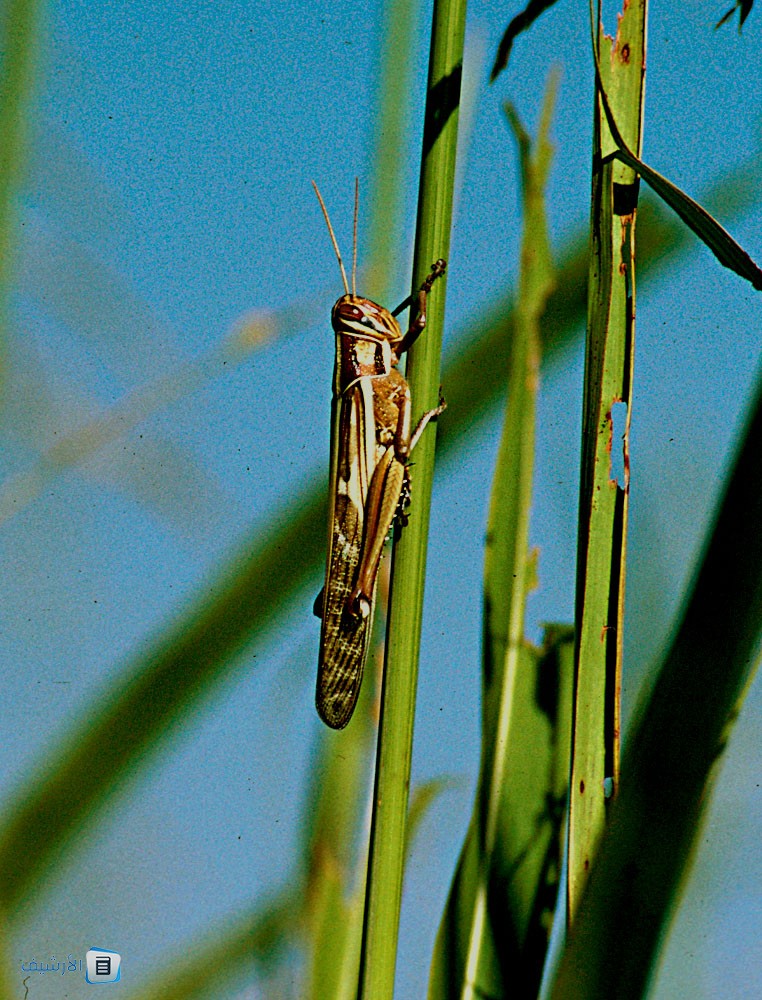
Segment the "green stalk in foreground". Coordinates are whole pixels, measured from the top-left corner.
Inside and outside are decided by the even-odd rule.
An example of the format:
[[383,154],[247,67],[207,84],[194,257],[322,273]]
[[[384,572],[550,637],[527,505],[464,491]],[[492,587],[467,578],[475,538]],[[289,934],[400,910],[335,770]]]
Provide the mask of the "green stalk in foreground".
[[[609,133],[606,118],[596,96],[592,196],[592,242],[588,291],[588,321],[584,387],[576,609],[577,645],[572,771],[569,798],[568,912],[572,922],[606,818],[606,801],[618,784],[620,694],[628,495],[628,443],[635,325],[634,239],[638,189],[637,176],[630,167],[609,158],[616,145]],[[615,117],[630,146],[641,150],[647,0],[631,0],[621,15],[614,42],[603,33],[598,5],[597,43],[601,78]],[[623,410],[623,429],[615,429],[615,409]],[[615,448],[623,468],[618,476],[614,463]]]
[[[393,997],[398,927],[402,888],[415,699],[435,436],[430,430],[422,438],[416,449],[413,515],[394,552],[375,795],[371,839],[359,994],[367,1000],[382,1000]],[[412,288],[418,288],[434,260],[449,256],[466,0],[437,0],[434,5]],[[427,330],[410,352],[407,373],[417,414],[437,405],[445,293],[443,281],[430,298]]]

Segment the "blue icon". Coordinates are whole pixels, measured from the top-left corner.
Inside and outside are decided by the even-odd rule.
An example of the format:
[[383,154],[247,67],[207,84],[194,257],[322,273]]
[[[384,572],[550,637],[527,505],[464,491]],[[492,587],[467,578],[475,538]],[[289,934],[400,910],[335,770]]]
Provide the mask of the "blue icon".
[[91,948],[86,955],[86,981],[91,984],[106,984],[118,982],[121,977],[121,956],[117,953],[105,949]]

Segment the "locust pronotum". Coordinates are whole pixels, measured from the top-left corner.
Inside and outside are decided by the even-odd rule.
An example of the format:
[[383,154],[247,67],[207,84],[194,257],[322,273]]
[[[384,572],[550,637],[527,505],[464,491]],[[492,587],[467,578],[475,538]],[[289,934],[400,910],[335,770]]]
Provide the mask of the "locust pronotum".
[[[411,434],[411,397],[407,382],[396,368],[400,358],[426,327],[426,299],[434,281],[445,272],[446,262],[438,259],[415,296],[409,296],[393,312],[356,293],[358,185],[355,190],[352,283],[351,294],[339,249],[323,198],[313,182],[336,254],[345,291],[332,308],[331,321],[337,339],[333,387],[329,507],[329,535],[325,584],[315,602],[314,613],[322,619],[316,702],[319,715],[328,726],[339,730],[349,722],[358,696],[369,645],[379,566],[384,544],[397,516],[404,522],[404,507],[408,497],[408,458],[429,421],[442,412],[445,401],[423,415]],[[395,316],[410,305],[412,318],[404,336]]]

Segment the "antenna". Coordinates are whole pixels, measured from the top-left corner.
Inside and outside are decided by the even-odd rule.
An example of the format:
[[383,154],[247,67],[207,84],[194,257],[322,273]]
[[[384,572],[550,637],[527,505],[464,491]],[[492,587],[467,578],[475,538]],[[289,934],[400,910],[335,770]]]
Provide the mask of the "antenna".
[[355,198],[353,228],[353,251],[352,274],[352,296],[356,299],[356,281],[357,259],[357,236],[359,205],[359,178],[355,177]]
[[[349,296],[349,288],[345,271],[338,245],[330,220],[327,209],[316,183],[312,180],[312,184],[320,204],[327,226],[340,269],[346,295]],[[354,282],[354,274],[353,276],[353,284]]]

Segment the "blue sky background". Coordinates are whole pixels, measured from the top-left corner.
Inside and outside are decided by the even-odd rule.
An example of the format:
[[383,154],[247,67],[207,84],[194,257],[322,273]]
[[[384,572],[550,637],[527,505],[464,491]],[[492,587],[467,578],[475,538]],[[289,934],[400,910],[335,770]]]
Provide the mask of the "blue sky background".
[[[328,5],[58,2],[49,6],[27,181],[22,200],[0,463],[3,558],[0,653],[4,685],[0,793],[8,800],[71,725],[96,708],[127,662],[209,587],[220,565],[327,463],[332,350],[328,311],[340,288],[335,261],[309,181],[317,179],[348,253],[353,179],[371,188],[383,4],[338,2]],[[318,579],[238,662],[225,685],[174,728],[162,753],[54,874],[39,905],[28,909],[12,944],[14,962],[101,946],[122,952],[124,986],[158,968],[196,935],[282,885],[293,861],[319,726],[312,702],[319,625],[310,612]],[[638,300],[625,697],[630,712],[640,680],[663,649],[724,474],[761,356],[756,294],[695,243],[679,264],[644,288]],[[533,131],[550,66],[561,66],[548,207],[555,247],[582,230],[588,216],[592,78],[585,5],[561,1],[516,43],[509,71],[491,89],[486,82],[497,41],[518,6],[471,0],[467,34],[461,164],[449,270],[445,351],[455,354],[471,320],[515,282],[519,233],[516,150],[499,109],[508,97]],[[423,996],[433,940],[469,815],[478,766],[479,623],[483,533],[501,415],[496,411],[475,425],[461,450],[440,464],[434,493],[413,781],[444,774],[457,778],[425,820],[406,881],[398,972],[399,1000]],[[721,768],[693,874],[651,996],[737,1000],[762,992],[762,796],[760,792],[762,685],[750,692]],[[694,196],[759,149],[759,11],[754,10],[741,37],[732,25],[713,31],[725,3],[651,4],[644,159]],[[540,587],[530,600],[528,633],[537,639],[541,622],[572,618],[582,360],[580,343],[544,378],[532,539],[540,548]],[[45,447],[156,378],[170,379],[210,353],[250,314],[306,302],[311,318],[236,364],[212,358],[201,384],[109,443],[83,465],[51,479],[29,503],[12,491]],[[407,165],[407,228],[399,234],[399,300],[406,292],[415,209],[419,132],[409,142],[391,137]],[[423,105],[430,5],[425,3],[409,45],[417,122]],[[762,205],[728,227],[756,260],[762,260]],[[39,977],[34,997],[88,996],[86,984]],[[360,214],[360,264],[370,236]],[[95,760],[81,781],[98,782]]]

